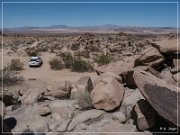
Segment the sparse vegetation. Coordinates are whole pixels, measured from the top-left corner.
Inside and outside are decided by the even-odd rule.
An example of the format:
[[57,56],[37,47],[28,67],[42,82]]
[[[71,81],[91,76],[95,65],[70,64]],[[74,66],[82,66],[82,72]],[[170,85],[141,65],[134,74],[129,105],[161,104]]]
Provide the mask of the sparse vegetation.
[[[1,74],[0,75],[0,82],[3,82],[3,85],[12,85],[17,83],[23,81],[23,77],[21,76],[19,76],[15,75],[15,72],[11,70],[7,67],[6,67],[2,70],[0,70]],[[2,83],[0,83],[0,86],[2,86]]]
[[64,62],[65,68],[70,68],[73,62],[73,58],[70,52],[63,52],[65,53],[61,53],[60,55],[62,58]]
[[86,58],[90,58],[89,51],[84,50],[80,52],[80,56],[82,56]]
[[53,57],[55,58],[52,58],[49,62],[51,69],[56,70],[64,69],[62,68],[64,67],[61,59],[57,57]]
[[74,50],[78,50],[80,48],[80,44],[78,43],[74,43],[71,45],[71,49]]
[[30,56],[38,56],[38,51],[36,50],[27,50],[27,55]]
[[8,68],[13,71],[19,71],[25,69],[23,67],[24,65],[21,61],[20,63],[20,59],[12,59],[10,63],[8,63]]
[[99,66],[109,64],[111,62],[112,58],[107,54],[105,55],[103,54],[101,55],[95,59],[95,63],[96,61]]
[[93,67],[90,62],[87,62],[81,59],[74,59],[73,63],[72,64],[72,71],[81,72],[92,71],[93,69]]

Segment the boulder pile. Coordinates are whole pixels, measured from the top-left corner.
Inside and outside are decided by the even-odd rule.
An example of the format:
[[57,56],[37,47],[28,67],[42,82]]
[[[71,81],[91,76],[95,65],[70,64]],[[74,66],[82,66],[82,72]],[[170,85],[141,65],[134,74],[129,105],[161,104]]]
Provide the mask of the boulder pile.
[[[98,67],[96,70],[98,76],[93,82],[89,76],[81,77],[77,82],[73,83],[68,81],[58,82],[51,86],[47,86],[46,90],[40,92],[35,89],[30,89],[23,93],[19,93],[19,97],[17,99],[11,94],[8,91],[4,92],[4,98],[1,99],[1,103],[2,109],[0,117],[4,123],[4,129],[8,129],[12,132],[23,132],[21,133],[29,132],[33,133],[40,132],[115,132],[138,132],[140,131],[145,133],[151,134],[149,131],[159,128],[160,119],[161,120],[174,130],[170,132],[176,132],[180,122],[180,115],[178,105],[180,101],[178,97],[180,90],[179,86],[180,82],[179,78],[180,72],[180,61],[175,54],[179,54],[180,52],[168,46],[154,45],[156,47],[150,47],[144,50],[140,55],[132,56],[122,60]],[[12,127],[12,118],[15,119],[15,123]],[[16,100],[16,104],[14,104],[14,100]]]

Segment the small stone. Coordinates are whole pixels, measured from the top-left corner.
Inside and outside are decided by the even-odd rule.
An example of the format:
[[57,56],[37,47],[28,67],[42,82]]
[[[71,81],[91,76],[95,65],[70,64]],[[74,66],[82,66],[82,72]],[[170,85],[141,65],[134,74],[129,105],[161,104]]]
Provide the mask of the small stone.
[[121,112],[116,112],[111,115],[113,115],[112,119],[115,120],[117,120],[121,123],[125,123],[126,121],[126,116]]
[[87,125],[83,123],[82,122],[79,126],[82,130],[86,130],[87,129]]

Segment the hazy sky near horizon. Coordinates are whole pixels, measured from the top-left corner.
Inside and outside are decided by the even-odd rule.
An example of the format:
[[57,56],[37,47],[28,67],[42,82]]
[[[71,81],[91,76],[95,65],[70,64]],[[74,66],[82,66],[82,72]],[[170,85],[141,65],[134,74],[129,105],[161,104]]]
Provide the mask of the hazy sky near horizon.
[[126,26],[136,26],[159,27],[177,27],[177,3],[3,3],[3,24],[4,28],[7,27],[13,27],[36,26],[42,26],[40,27],[55,25],[81,26],[95,26],[99,25],[110,24]]

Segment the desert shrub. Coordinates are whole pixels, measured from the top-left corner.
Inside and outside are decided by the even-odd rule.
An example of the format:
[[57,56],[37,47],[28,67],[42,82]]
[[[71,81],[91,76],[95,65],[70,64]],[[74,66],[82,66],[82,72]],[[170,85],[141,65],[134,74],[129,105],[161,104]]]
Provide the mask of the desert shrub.
[[[9,67],[6,67],[2,70],[1,68],[0,73],[1,71],[0,78],[0,82],[3,82],[3,86],[4,85],[12,85],[24,80],[22,76],[17,76],[14,71],[10,70]],[[2,84],[2,83],[0,83],[0,87]]]
[[84,109],[88,109],[92,108],[92,101],[90,97],[90,93],[87,91],[84,92],[79,95],[79,100],[78,101],[80,106]]
[[73,43],[71,46],[71,50],[78,50],[80,48],[80,44],[78,43]]
[[14,71],[18,71],[23,70],[23,66],[25,65],[21,62],[20,63],[20,59],[12,59],[10,63],[8,63],[8,66],[10,70]]
[[82,56],[86,58],[90,58],[90,56],[89,51],[84,50],[80,52],[80,56]]
[[81,59],[74,59],[73,63],[72,64],[72,68],[71,66],[72,70],[72,71],[81,72],[92,71],[93,69],[93,67],[90,62],[87,62]]
[[107,54],[105,55],[103,54],[101,55],[95,59],[95,63],[96,61],[99,66],[109,64],[111,62],[112,58]]
[[38,56],[38,51],[36,50],[27,50],[27,55],[30,56]]
[[85,46],[85,50],[92,52],[99,52],[100,50],[99,46],[95,45],[87,45],[89,46]]
[[65,53],[61,53],[60,55],[62,58],[64,62],[65,68],[70,68],[73,62],[73,58],[70,52],[63,52]]
[[61,59],[57,57],[53,57],[55,58],[52,58],[49,62],[51,69],[56,70],[64,69],[63,68],[63,64]]
[[48,47],[42,46],[40,47],[38,47],[37,50],[37,55],[38,53],[39,52],[44,52],[48,51]]

